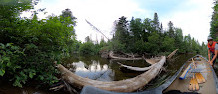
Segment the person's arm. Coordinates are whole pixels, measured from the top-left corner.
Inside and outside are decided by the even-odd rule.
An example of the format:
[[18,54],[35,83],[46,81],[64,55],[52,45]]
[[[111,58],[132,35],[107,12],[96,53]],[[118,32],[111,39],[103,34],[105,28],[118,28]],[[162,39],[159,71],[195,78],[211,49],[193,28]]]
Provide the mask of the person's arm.
[[210,50],[208,48],[208,62],[210,62]]
[[218,44],[216,44],[215,47],[215,54],[210,63],[212,65],[213,65],[213,61],[217,58],[218,52]]
[[217,58],[217,54],[218,50],[215,50],[215,54],[210,63],[212,65],[213,65],[213,61]]

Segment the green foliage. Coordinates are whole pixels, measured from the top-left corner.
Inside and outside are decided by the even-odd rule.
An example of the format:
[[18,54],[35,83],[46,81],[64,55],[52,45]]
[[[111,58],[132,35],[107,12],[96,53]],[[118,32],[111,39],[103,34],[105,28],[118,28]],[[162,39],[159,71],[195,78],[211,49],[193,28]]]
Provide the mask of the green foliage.
[[147,51],[146,49],[147,52],[157,54],[159,52],[160,48],[159,45],[160,47],[160,35],[155,32],[152,32],[150,36],[148,38],[148,42],[146,43]]
[[190,35],[183,37],[182,29],[178,28],[175,28],[172,22],[170,21],[169,20],[167,32],[163,30],[163,28],[162,23],[160,26],[160,24],[157,13],[154,14],[154,19],[152,20],[148,18],[142,20],[139,18],[135,18],[137,19],[132,18],[130,22],[125,19],[127,18],[122,16],[118,21],[115,26],[115,30],[114,35],[111,41],[113,48],[110,50],[128,52],[132,52],[141,54],[145,52],[150,53],[154,55],[162,53],[167,53],[171,52],[176,49],[179,49],[180,54],[181,53],[203,53],[205,49],[206,49],[203,44],[202,47],[194,38],[192,39]]
[[166,36],[163,41],[162,44],[162,51],[170,52],[174,50],[175,48],[174,49],[175,44],[174,40],[175,41],[174,39],[167,36]]
[[82,44],[81,45],[79,49],[79,52],[84,55],[92,55],[97,54],[98,50],[97,52],[96,44],[95,46],[92,42],[86,42]]
[[215,41],[218,41],[218,0],[214,0],[214,8],[213,6],[214,11],[211,19],[211,24],[210,33],[212,37],[213,37]]
[[169,36],[174,38],[176,36],[174,34],[175,32],[173,24],[170,20],[169,22],[168,25],[168,32]]
[[[129,39],[130,38],[128,30],[128,20],[127,22],[126,17],[122,16],[123,17],[119,18],[119,20],[116,25],[115,30],[116,30],[114,38],[115,42],[113,42],[114,44],[113,45],[114,47],[112,48],[114,48],[118,47],[118,49],[124,47],[128,47],[126,45],[129,44],[128,38]],[[127,51],[130,49],[128,48],[126,49],[122,49],[126,51]],[[122,45],[119,44],[122,43]],[[120,45],[122,47],[119,47]]]
[[32,4],[30,2],[26,3],[22,3],[22,0],[19,1],[15,0],[11,0],[7,1],[5,0],[1,1],[0,8],[1,13],[0,15],[1,21],[0,26],[1,24],[0,39],[0,76],[6,77],[9,80],[14,82],[13,85],[16,86],[23,87],[21,86],[31,79],[39,81],[43,84],[51,84],[58,81],[56,77],[57,71],[54,66],[53,62],[56,61],[60,62],[61,58],[68,56],[71,51],[75,49],[74,43],[76,43],[75,38],[74,26],[75,22],[71,17],[56,16],[51,16],[46,19],[38,20],[35,12],[32,19],[23,19],[19,17],[20,12],[27,10],[32,8]]

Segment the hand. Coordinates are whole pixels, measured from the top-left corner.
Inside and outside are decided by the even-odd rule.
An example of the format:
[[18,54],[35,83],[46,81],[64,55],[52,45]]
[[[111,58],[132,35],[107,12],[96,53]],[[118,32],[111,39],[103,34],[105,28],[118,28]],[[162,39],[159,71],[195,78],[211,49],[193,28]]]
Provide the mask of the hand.
[[210,60],[208,60],[208,63],[210,63]]
[[211,67],[213,64],[213,62],[211,60],[210,63]]

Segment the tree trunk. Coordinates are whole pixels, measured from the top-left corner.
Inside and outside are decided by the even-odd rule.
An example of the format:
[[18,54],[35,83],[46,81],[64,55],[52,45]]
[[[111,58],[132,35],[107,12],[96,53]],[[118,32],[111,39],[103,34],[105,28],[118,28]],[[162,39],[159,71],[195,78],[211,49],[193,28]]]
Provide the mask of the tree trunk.
[[157,76],[160,70],[164,64],[166,60],[166,57],[164,56],[162,56],[161,59],[156,65],[146,72],[133,78],[128,79],[119,81],[115,81],[107,82],[99,81],[86,78],[85,78],[78,76],[70,71],[60,64],[57,65],[57,67],[60,71],[62,74],[62,78],[69,83],[73,85],[76,85],[80,87],[89,85],[90,86],[96,87],[102,89],[110,91],[123,92],[132,92],[144,86]]

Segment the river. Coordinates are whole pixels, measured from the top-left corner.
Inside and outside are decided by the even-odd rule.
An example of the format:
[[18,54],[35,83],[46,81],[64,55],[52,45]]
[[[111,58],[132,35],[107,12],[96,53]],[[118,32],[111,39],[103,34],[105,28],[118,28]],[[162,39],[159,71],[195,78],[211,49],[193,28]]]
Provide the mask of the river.
[[[85,77],[96,80],[103,81],[116,81],[131,78],[136,76],[142,73],[143,72],[130,72],[122,70],[117,62],[119,62],[123,64],[138,67],[144,67],[149,66],[149,64],[143,60],[132,61],[128,61],[112,60],[102,58],[99,56],[83,56],[75,55],[65,59],[63,61],[63,65],[76,74],[80,76]],[[166,62],[162,71],[155,79],[150,82],[143,88],[138,91],[142,91],[146,89],[151,88],[157,87],[163,83],[168,79],[175,73],[176,73],[179,68],[190,58],[194,56],[193,54],[183,54],[175,56],[171,59],[172,60]],[[24,86],[24,88],[13,87],[13,86],[9,84],[4,82],[0,82],[0,94],[62,94],[59,92],[53,92],[45,90],[37,89],[33,87],[29,86]]]

